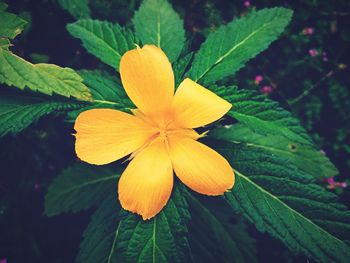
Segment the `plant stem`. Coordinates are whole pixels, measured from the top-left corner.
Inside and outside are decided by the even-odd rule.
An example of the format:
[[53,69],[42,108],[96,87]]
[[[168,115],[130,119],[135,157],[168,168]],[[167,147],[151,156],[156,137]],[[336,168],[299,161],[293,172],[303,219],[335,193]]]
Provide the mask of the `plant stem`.
[[101,100],[94,100],[93,102],[103,103],[104,104],[119,105],[119,103],[109,101]]
[[295,98],[287,102],[291,105],[292,105],[298,102],[303,99],[303,98],[307,96],[317,87],[325,80],[331,77],[334,73],[333,69],[324,76],[313,85],[311,86],[306,90],[298,96]]

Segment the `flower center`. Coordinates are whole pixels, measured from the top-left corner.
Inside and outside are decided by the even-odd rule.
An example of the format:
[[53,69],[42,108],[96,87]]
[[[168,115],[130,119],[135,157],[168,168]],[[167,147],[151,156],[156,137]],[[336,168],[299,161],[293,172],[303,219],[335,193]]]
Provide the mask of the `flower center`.
[[170,140],[175,137],[187,137],[196,140],[201,137],[205,136],[205,133],[201,134],[196,133],[193,129],[181,127],[174,119],[172,112],[167,113],[162,116],[152,116],[152,117],[141,115],[138,111],[134,111],[134,115],[139,117],[148,123],[154,128],[154,132],[152,136],[148,139],[145,145],[148,145],[160,140],[165,144],[168,149]]
[[198,134],[192,129],[184,128],[159,128],[158,132],[155,135],[153,139],[159,139],[163,141],[167,144],[168,144],[169,138],[172,137],[189,137],[196,140],[200,137],[203,136]]
[[168,138],[168,131],[165,129],[161,129],[158,134],[158,138],[162,140],[167,140]]
[[159,128],[159,130],[156,134],[154,139],[158,139],[164,142],[168,145],[169,142],[168,141],[170,136],[180,136],[184,135],[183,129],[175,129]]

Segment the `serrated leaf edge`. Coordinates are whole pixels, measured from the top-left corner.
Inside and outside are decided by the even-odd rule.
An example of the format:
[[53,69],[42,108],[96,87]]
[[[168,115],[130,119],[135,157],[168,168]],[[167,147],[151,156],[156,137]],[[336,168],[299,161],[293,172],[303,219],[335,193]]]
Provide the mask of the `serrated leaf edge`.
[[[314,225],[317,230],[325,234],[331,238],[343,244],[349,249],[349,256],[350,254],[350,248],[347,243],[343,241],[332,235],[328,232],[300,213],[291,207],[287,205],[278,198],[270,193],[260,186],[238,171],[234,170],[236,175],[253,185],[260,190],[260,191],[274,199],[285,207],[289,210],[294,214],[302,218],[312,225]],[[268,200],[265,197],[265,200],[268,205],[271,209],[272,210],[276,212],[270,204]],[[293,236],[288,229],[287,227],[286,230],[291,234],[289,235]],[[302,244],[298,244],[305,249],[307,251]],[[246,193],[246,191],[242,185],[242,187],[245,191]]]

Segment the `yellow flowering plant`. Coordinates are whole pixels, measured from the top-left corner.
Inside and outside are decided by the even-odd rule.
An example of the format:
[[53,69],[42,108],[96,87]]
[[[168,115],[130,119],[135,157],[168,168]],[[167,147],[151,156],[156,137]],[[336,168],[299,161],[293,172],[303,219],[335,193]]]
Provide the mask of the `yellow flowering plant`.
[[82,160],[91,164],[101,165],[113,162],[132,153],[130,163],[122,174],[118,184],[118,194],[121,205],[126,210],[140,214],[145,220],[154,217],[166,204],[171,194],[173,186],[173,170],[181,181],[194,191],[208,195],[222,195],[226,190],[231,189],[234,183],[234,176],[233,171],[229,164],[219,153],[196,141],[202,136],[192,129],[203,126],[218,120],[231,108],[231,104],[216,95],[202,86],[189,79],[185,79],[179,86],[174,96],[174,76],[171,64],[162,50],[154,45],[146,45],[142,48],[138,48],[126,52],[120,60],[120,74],[124,89],[137,108],[132,110],[133,115],[112,109],[93,109],[80,113],[75,122],[76,138],[75,148],[78,157]]
[[[101,61],[98,70],[75,70],[45,63],[34,64],[11,52],[11,42],[23,29],[26,23],[23,19],[7,11],[7,4],[0,3],[0,83],[6,87],[0,91],[0,136],[18,133],[44,115],[61,113],[72,129],[75,163],[63,171],[51,184],[45,199],[45,214],[49,216],[95,208],[89,224],[84,233],[77,261],[87,263],[140,262],[257,262],[255,238],[247,228],[267,233],[281,242],[294,254],[301,254],[318,262],[346,262],[350,257],[349,245],[350,215],[346,207],[336,201],[335,196],[319,185],[320,179],[337,175],[337,170],[326,156],[322,154],[296,119],[276,102],[259,93],[236,86],[234,75],[251,59],[267,48],[285,29],[292,17],[292,11],[283,7],[253,10],[210,33],[198,50],[192,50],[186,43],[183,21],[166,0],[144,0],[132,19],[133,27],[122,27],[118,24],[91,19],[94,10],[90,10],[87,1],[79,1],[79,10],[62,1],[61,5],[75,16],[85,17],[67,25],[67,31],[82,42],[84,48]],[[20,95],[12,90],[15,86],[21,90]]]

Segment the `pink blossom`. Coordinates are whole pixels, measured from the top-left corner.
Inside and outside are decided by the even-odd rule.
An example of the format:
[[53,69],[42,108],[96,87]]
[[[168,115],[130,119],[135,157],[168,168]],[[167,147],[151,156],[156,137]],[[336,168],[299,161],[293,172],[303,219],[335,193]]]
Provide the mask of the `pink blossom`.
[[316,49],[311,49],[308,51],[310,56],[313,57],[317,56],[319,53]]
[[246,7],[250,7],[251,5],[250,1],[244,1],[244,6]]
[[336,183],[335,182],[334,177],[329,177],[331,178],[327,178],[327,183],[332,185]]
[[329,189],[335,189],[337,187],[341,188],[345,188],[347,187],[347,183],[345,182],[336,182],[334,179],[334,177],[329,177],[331,178],[327,178],[326,180],[328,184],[327,187]]
[[339,185],[339,187],[344,188],[348,187],[347,186],[347,183],[345,182],[340,182]]
[[260,89],[260,93],[265,94],[269,94],[273,92],[273,90],[271,86],[265,86]]
[[256,85],[259,85],[262,80],[263,80],[263,76],[259,75],[257,75],[256,77],[255,75],[255,80],[254,81]]
[[308,35],[309,36],[313,34],[314,33],[314,29],[310,27],[306,27],[308,28],[304,28],[302,32],[304,35]]

